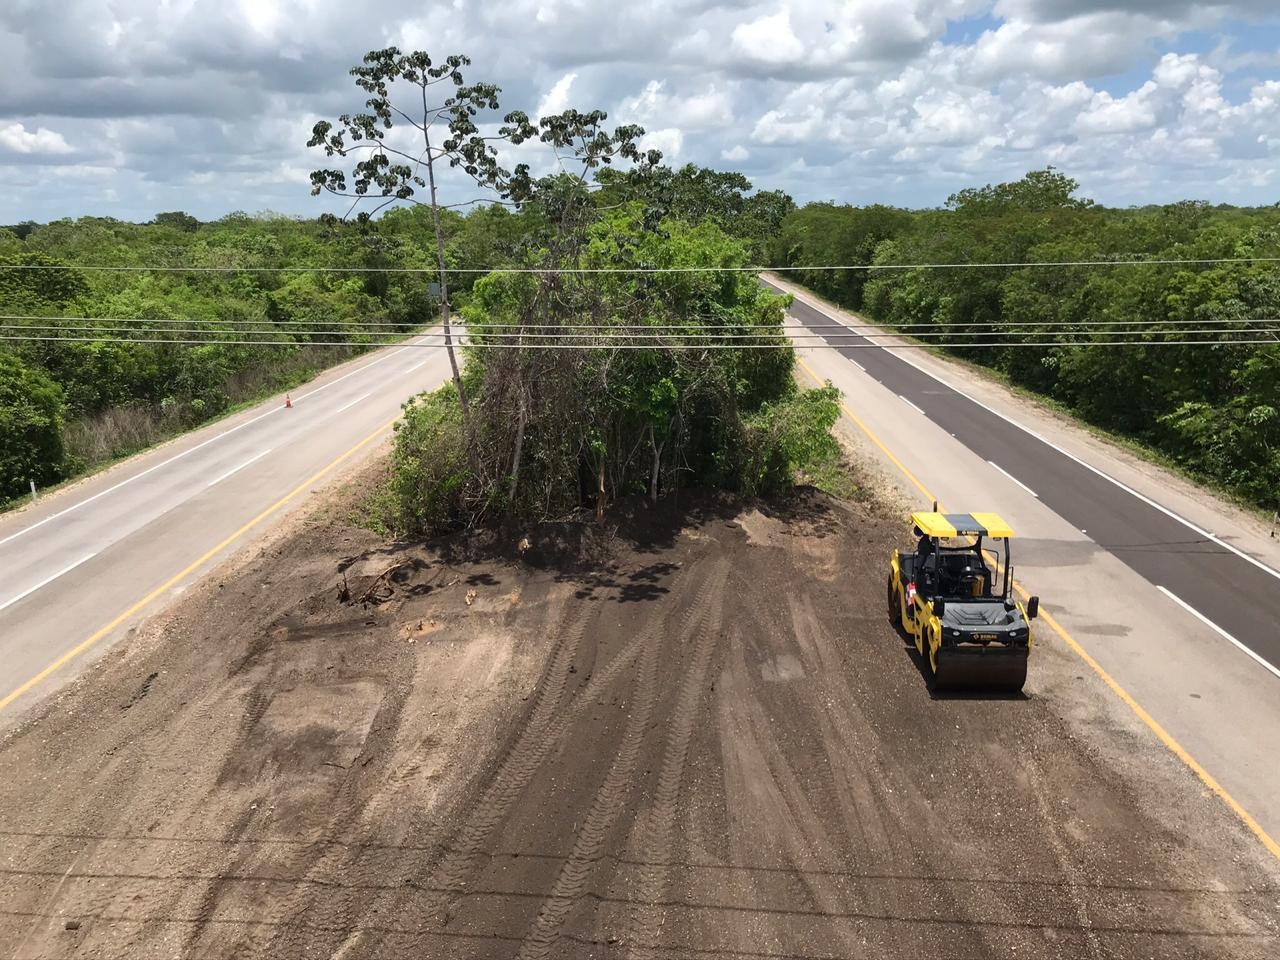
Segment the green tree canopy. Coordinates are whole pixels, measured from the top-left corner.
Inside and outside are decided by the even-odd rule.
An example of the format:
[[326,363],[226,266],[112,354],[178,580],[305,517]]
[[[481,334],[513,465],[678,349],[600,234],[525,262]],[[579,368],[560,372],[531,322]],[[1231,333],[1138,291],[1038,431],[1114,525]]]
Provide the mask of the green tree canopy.
[[0,351],[0,500],[16,498],[27,492],[29,481],[34,480],[39,487],[62,480],[64,454],[62,435],[65,411],[61,389],[52,379],[39,370],[28,366],[11,353]]

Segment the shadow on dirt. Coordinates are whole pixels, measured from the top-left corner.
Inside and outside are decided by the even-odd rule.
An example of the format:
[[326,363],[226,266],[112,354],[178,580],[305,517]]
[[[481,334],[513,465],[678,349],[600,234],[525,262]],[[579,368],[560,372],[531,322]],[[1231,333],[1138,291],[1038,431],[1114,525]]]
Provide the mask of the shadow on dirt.
[[[601,522],[588,511],[564,520],[534,524],[503,522],[423,539],[392,541],[342,560],[337,569],[339,602],[374,606],[395,596],[423,596],[457,581],[459,567],[477,564],[524,567],[555,573],[556,582],[578,584],[578,599],[609,599],[619,603],[655,601],[670,592],[662,583],[675,573],[679,565],[664,562],[637,569],[620,567],[615,559],[622,554],[661,554],[670,550],[683,535],[753,510],[783,524],[788,535],[817,540],[833,535],[841,528],[834,500],[814,488],[802,487],[773,497],[748,499],[717,491],[685,491],[653,503],[643,496],[616,502]],[[463,577],[468,587],[498,587],[502,581],[488,572]],[[378,558],[386,559],[386,569],[375,573]]]

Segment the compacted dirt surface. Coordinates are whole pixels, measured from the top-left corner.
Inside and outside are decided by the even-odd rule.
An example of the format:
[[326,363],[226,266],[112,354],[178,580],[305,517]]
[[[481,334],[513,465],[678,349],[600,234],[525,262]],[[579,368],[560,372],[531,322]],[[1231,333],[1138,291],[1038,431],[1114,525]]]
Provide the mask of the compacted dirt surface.
[[783,500],[740,507],[715,498],[635,508],[603,528],[567,526],[424,545],[391,545],[335,519],[315,519],[205,583],[7,734],[0,747],[0,949],[3,957],[436,958],[1266,958],[1280,956],[1280,872],[1264,850],[1080,663],[1042,632],[1024,697],[936,699],[884,613],[886,555],[903,532],[900,521],[803,491]]

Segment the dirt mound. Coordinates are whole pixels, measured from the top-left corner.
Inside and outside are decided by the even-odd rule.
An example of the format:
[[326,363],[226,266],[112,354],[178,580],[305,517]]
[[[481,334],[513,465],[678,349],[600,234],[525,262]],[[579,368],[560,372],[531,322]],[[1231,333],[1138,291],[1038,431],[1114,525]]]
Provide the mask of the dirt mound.
[[465,535],[430,545],[393,545],[335,523],[312,525],[231,577],[209,582],[173,611],[157,643],[122,648],[0,747],[0,940],[15,957],[944,957],[1263,957],[1277,949],[1274,878],[1193,784],[1185,783],[1185,828],[1167,827],[1154,799],[1067,728],[1049,697],[1013,700],[933,700],[883,612],[883,557],[900,528],[810,491],[746,508],[720,497],[627,508],[603,528],[573,524]]

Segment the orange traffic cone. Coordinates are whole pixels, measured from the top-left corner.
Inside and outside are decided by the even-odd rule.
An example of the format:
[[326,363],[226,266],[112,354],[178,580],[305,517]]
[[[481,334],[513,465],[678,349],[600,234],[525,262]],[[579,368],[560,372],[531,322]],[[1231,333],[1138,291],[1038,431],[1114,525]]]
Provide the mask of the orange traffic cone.
[[287,392],[286,396],[286,400],[285,407],[288,408],[292,408],[292,404],[291,399],[289,394]]

